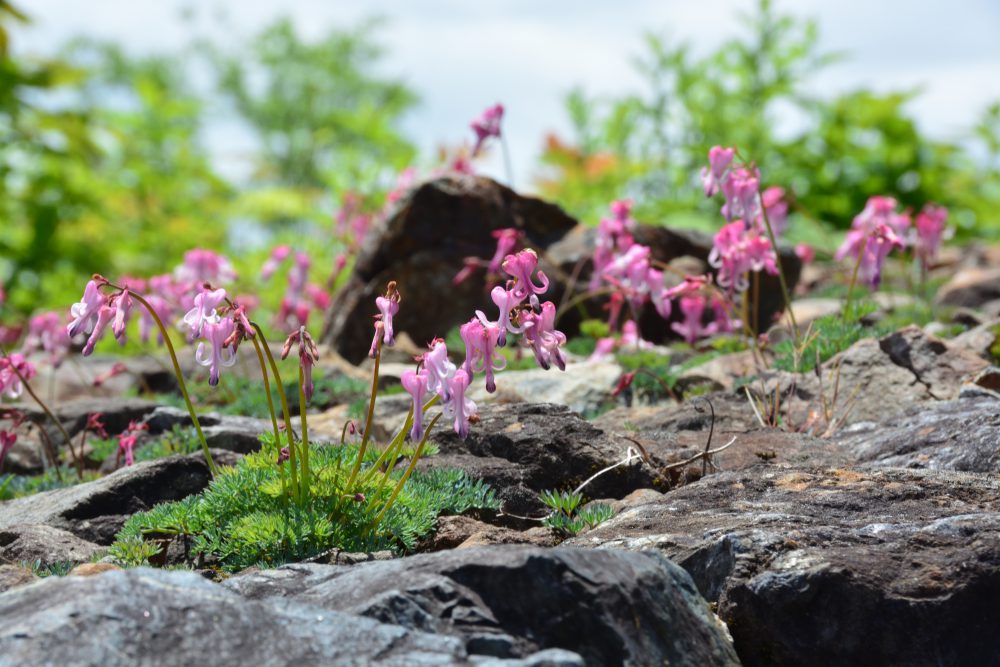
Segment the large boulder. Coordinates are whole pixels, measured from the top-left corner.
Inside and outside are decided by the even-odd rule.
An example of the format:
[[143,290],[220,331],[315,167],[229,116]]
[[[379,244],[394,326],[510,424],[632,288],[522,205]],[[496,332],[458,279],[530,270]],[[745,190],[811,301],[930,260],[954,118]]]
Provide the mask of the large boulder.
[[505,658],[524,657],[542,649],[561,648],[578,654],[587,665],[738,665],[724,631],[683,570],[658,555],[560,548],[516,547],[479,547],[346,567],[299,565],[235,576],[223,584],[251,599],[284,598],[318,607],[359,615],[408,629],[460,638],[468,652]]
[[[541,268],[550,277],[550,289],[543,297],[559,304],[571,282],[574,293],[583,292],[588,282],[595,230],[576,221],[554,204],[520,194],[487,178],[449,174],[420,184],[401,200],[394,210],[368,233],[348,281],[334,298],[322,338],[352,363],[362,360],[371,346],[374,299],[384,291],[389,280],[397,280],[404,302],[395,321],[397,331],[406,332],[418,345],[428,342],[471,318],[477,308],[492,314],[495,310],[480,275],[454,286],[452,279],[463,268],[465,257],[491,258],[497,246],[491,232],[504,228],[521,229],[529,246],[539,251]],[[651,246],[653,258],[662,263],[689,256],[704,264],[713,245],[710,235],[674,230],[659,225],[638,225],[634,233],[637,242]],[[782,296],[776,277],[764,275],[762,283],[761,323],[769,323],[781,305]],[[648,307],[640,318],[644,337],[657,341],[673,335],[668,324]],[[791,250],[781,250],[781,261],[790,284],[796,283],[802,264]],[[572,334],[582,317],[575,310],[559,321],[561,329]],[[591,316],[602,317],[598,300],[589,306]]]
[[101,545],[109,545],[120,528],[131,514],[148,509],[158,503],[180,499],[203,490],[210,482],[210,473],[201,452],[184,456],[172,456],[119,469],[111,474],[94,481],[41,493],[0,503],[0,530],[9,531],[21,524],[43,525],[66,531],[84,540]]
[[417,632],[321,607],[280,599],[249,600],[189,572],[137,569],[84,577],[53,577],[0,595],[0,665],[25,667],[100,665],[104,667],[219,665],[226,666],[333,665],[432,665],[469,664],[468,655],[457,639]]
[[1000,488],[995,479],[978,473],[896,469],[804,468],[763,465],[743,470],[721,473],[667,493],[644,505],[628,509],[589,532],[568,541],[573,545],[645,551],[654,548],[686,568],[707,600],[717,601],[719,615],[728,624],[741,660],[746,666],[835,665],[995,665],[1000,641],[990,629],[1000,625],[1000,611],[995,602],[1000,591]]

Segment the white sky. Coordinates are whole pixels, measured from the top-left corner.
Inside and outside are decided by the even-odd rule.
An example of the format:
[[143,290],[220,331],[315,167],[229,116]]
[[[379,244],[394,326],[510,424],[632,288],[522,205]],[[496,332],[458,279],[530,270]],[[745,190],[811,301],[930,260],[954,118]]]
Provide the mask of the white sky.
[[[582,84],[589,93],[614,94],[637,89],[639,82],[629,63],[641,50],[641,34],[649,29],[707,52],[741,29],[740,11],[752,11],[755,0],[549,0],[468,1],[338,0],[211,0],[201,3],[172,0],[22,0],[16,4],[32,16],[35,24],[14,34],[15,48],[25,53],[50,53],[68,37],[81,34],[113,39],[135,53],[179,49],[191,38],[191,27],[177,19],[181,6],[201,6],[195,25],[200,33],[226,40],[248,37],[280,15],[289,14],[306,37],[320,35],[333,26],[348,26],[375,14],[389,19],[378,38],[388,51],[382,70],[406,81],[423,98],[420,107],[407,118],[404,128],[427,156],[439,143],[471,138],[467,123],[486,106],[500,100],[506,105],[505,129],[513,157],[516,185],[525,186],[537,172],[538,157],[546,132],[569,133],[562,97],[574,84]],[[1000,99],[1000,0],[778,0],[778,10],[818,20],[822,49],[848,52],[849,58],[821,75],[812,85],[814,91],[831,95],[862,86],[883,91],[921,87],[923,92],[909,107],[924,131],[937,138],[960,139],[989,102]],[[205,135],[222,170],[237,176],[253,140],[229,117],[211,118]],[[498,154],[480,170],[502,178],[502,163]],[[215,12],[227,13],[231,30],[221,34],[212,18]]]

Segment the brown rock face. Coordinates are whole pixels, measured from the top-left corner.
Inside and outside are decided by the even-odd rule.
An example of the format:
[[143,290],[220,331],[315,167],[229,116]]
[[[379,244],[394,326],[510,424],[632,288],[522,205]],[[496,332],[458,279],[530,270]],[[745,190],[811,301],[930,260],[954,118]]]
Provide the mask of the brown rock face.
[[[558,305],[578,266],[577,290],[587,287],[595,230],[579,223],[554,204],[519,194],[487,178],[450,175],[420,184],[403,199],[397,209],[369,233],[348,282],[335,298],[324,328],[323,340],[331,344],[344,358],[355,363],[365,357],[371,344],[375,297],[382,293],[391,279],[397,281],[404,301],[395,322],[396,330],[406,332],[418,345],[430,341],[471,318],[477,308],[491,315],[496,311],[483,284],[481,272],[456,287],[451,281],[462,268],[466,257],[491,258],[497,246],[491,232],[505,228],[521,229],[529,246],[540,252],[540,267],[550,279],[550,289],[544,296]],[[637,242],[651,247],[653,258],[663,263],[690,256],[704,263],[713,243],[708,235],[674,230],[658,225],[638,225],[634,235]],[[762,276],[761,324],[769,323],[782,304],[782,297],[776,276]],[[668,324],[648,307],[639,319],[645,337],[656,342],[672,335]],[[781,261],[792,287],[797,280],[802,265],[792,251],[782,251]],[[572,312],[560,321],[560,328],[572,335],[580,317]],[[592,315],[602,317],[598,303],[591,304]]]

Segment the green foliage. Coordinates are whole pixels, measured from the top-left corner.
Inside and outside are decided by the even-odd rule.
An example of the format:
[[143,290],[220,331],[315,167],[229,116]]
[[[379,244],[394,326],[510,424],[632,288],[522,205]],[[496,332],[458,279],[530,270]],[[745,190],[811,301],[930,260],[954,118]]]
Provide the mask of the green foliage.
[[262,30],[248,47],[229,54],[216,50],[213,58],[220,76],[220,88],[259,135],[263,146],[256,175],[259,181],[291,193],[327,188],[331,178],[340,179],[340,186],[373,180],[406,166],[413,157],[413,148],[398,132],[399,119],[416,103],[416,95],[401,82],[376,75],[383,50],[370,37],[378,24],[366,21],[352,30],[334,30],[311,44],[300,37],[289,19],[282,19]]
[[41,578],[45,578],[51,576],[66,576],[75,566],[74,562],[64,561],[59,561],[44,566],[39,558],[33,561],[22,561],[17,564],[31,570],[34,575]]
[[614,513],[610,506],[603,504],[594,504],[581,509],[579,507],[584,497],[578,492],[560,492],[548,490],[540,494],[541,501],[553,511],[544,521],[543,524],[567,536],[573,536],[585,529],[589,529],[612,517]]
[[372,524],[402,473],[394,469],[386,476],[378,471],[368,480],[364,474],[378,457],[377,447],[366,454],[358,488],[347,491],[345,485],[359,448],[352,446],[312,446],[309,460],[314,474],[310,496],[305,505],[289,502],[283,491],[273,446],[266,446],[261,452],[244,457],[236,467],[224,469],[203,493],[177,502],[164,504],[130,518],[117,537],[110,554],[126,565],[143,565],[162,548],[155,543],[181,537],[192,555],[218,561],[225,570],[234,571],[258,564],[273,566],[290,561],[301,560],[333,548],[355,551],[393,550],[406,551],[414,548],[418,539],[432,530],[436,517],[443,513],[460,513],[472,508],[498,508],[498,500],[486,485],[460,471],[449,470],[415,473],[403,488],[395,503],[377,525]]
[[[4,475],[0,484],[0,500],[5,500],[32,495],[46,491],[69,487],[81,483],[74,468],[66,466],[60,466],[61,480],[54,469],[48,469],[40,475],[16,475],[10,474]],[[84,470],[82,482],[93,481],[101,476],[95,471]]]
[[[669,220],[671,225],[717,230],[720,223],[717,200],[705,200],[695,176],[707,162],[707,149],[716,144],[734,146],[761,167],[765,185],[780,185],[789,190],[797,208],[805,213],[789,226],[794,236],[807,219],[846,228],[872,194],[893,194],[905,206],[919,207],[930,200],[948,206],[961,231],[983,233],[1000,231],[1000,103],[989,108],[974,131],[974,139],[961,145],[931,140],[921,134],[906,107],[916,94],[908,91],[879,94],[859,89],[829,100],[806,95],[804,87],[815,74],[841,57],[819,51],[816,25],[778,14],[770,0],[759,0],[755,14],[743,17],[741,35],[702,57],[686,44],[674,44],[649,33],[636,67],[644,82],[643,90],[614,99],[592,98],[579,88],[568,95],[566,107],[574,129],[569,143],[550,136],[542,161],[551,169],[540,190],[581,218],[596,223],[612,199],[633,197],[638,219]],[[793,112],[803,129],[789,137],[778,135],[779,117]],[[812,243],[829,235],[813,233]]]

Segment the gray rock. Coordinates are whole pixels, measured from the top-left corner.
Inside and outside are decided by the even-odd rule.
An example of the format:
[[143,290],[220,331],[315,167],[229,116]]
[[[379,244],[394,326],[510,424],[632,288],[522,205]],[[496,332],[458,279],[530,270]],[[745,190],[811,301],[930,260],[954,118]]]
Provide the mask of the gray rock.
[[[512,404],[485,404],[480,407],[480,422],[474,426],[466,440],[459,439],[447,424],[440,424],[431,437],[440,447],[440,454],[420,460],[418,468],[459,468],[491,484],[503,502],[505,511],[522,515],[540,510],[543,506],[538,497],[540,491],[551,489],[571,489],[598,471],[622,459],[630,442],[612,439],[563,405],[516,403]],[[586,488],[591,497],[622,497],[637,488],[652,485],[653,478],[649,471],[636,465],[619,468],[600,477]]]
[[936,300],[938,304],[976,308],[981,307],[989,302],[1000,298],[1000,268],[977,268],[973,267],[962,270],[957,273],[943,286],[939,289]]
[[924,406],[911,408],[898,417],[878,423],[866,422],[856,424],[838,432],[831,441],[854,461],[867,465],[979,472],[1000,472],[1000,402],[995,398],[986,397],[937,402]]
[[450,551],[349,567],[295,565],[231,577],[223,585],[251,599],[289,598],[297,602],[356,614],[403,627],[460,638],[469,652],[521,658],[541,649],[561,648],[574,651],[589,665],[720,665],[739,664],[722,628],[698,594],[690,579],[679,567],[656,555],[558,548],[516,547],[491,547]]
[[493,394],[486,393],[485,382],[476,382],[467,395],[481,405],[491,401],[511,403],[543,401],[567,406],[570,410],[584,415],[592,413],[612,399],[611,393],[622,371],[619,365],[611,361],[597,362],[582,361],[568,363],[565,372],[554,369],[544,370],[540,368],[528,370],[505,371],[497,376],[497,392]]
[[656,549],[688,570],[705,598],[718,602],[718,614],[728,625],[744,665],[995,665],[1000,639],[986,630],[1000,625],[1000,611],[994,602],[1000,590],[1000,488],[995,479],[974,473],[894,469],[760,467],[721,473],[665,494],[662,499],[628,509],[585,534],[567,541],[572,545],[637,550]]
[[76,564],[88,562],[103,549],[99,545],[82,539],[67,531],[44,525],[34,525],[27,524],[11,526],[0,530],[0,559],[11,562],[39,563],[43,568],[58,564]]
[[0,665],[24,667],[57,665],[114,667],[218,665],[222,666],[343,665],[437,665],[468,664],[468,656],[457,639],[413,631],[291,600],[248,600],[193,573],[140,569],[83,577],[52,577],[0,596]]
[[48,526],[67,531],[82,539],[101,545],[109,545],[127,518],[136,512],[148,509],[158,503],[180,499],[203,490],[209,482],[209,471],[201,452],[184,456],[173,456],[124,468],[98,480],[0,503],[0,530],[6,530],[18,524],[35,524]]
[[[209,448],[244,454],[257,451],[262,447],[258,437],[261,433],[273,433],[271,421],[250,417],[209,413],[204,415],[198,415]],[[189,427],[193,425],[190,414],[185,410],[167,406],[160,406],[145,419],[151,435],[170,431],[174,426]]]

